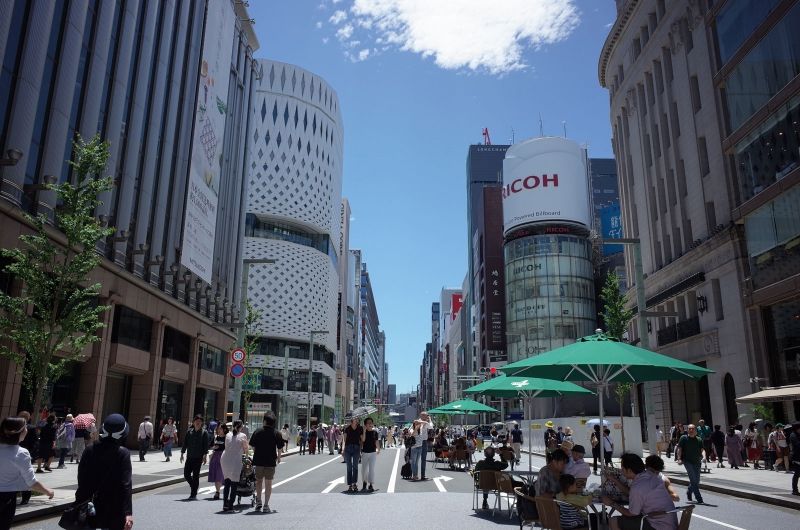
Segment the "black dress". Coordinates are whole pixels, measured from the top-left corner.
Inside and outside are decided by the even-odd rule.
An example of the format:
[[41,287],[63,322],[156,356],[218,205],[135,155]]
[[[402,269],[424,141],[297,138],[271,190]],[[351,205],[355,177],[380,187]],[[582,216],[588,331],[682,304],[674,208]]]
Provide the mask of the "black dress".
[[36,458],[46,460],[54,456],[53,447],[56,436],[56,429],[52,423],[46,423],[40,430],[38,449]]

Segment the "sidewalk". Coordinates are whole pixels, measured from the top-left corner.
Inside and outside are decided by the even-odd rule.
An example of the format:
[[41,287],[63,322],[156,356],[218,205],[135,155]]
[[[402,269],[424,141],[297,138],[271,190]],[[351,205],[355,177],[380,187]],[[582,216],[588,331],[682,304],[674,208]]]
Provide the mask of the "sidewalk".
[[[43,495],[33,494],[28,505],[16,507],[15,523],[64,511],[68,505],[74,501],[77,484],[77,464],[66,462],[66,469],[56,469],[57,461],[55,461],[51,473],[36,474],[37,480],[55,491],[52,501]],[[160,451],[151,450],[147,455],[145,462],[139,462],[137,451],[131,450],[133,494],[183,482],[183,465],[180,461],[180,447],[173,449],[173,456],[170,462],[164,462],[164,454]],[[201,467],[201,488],[209,485],[202,480],[208,475],[208,465]],[[296,447],[292,447],[283,456],[289,456],[300,452]]]

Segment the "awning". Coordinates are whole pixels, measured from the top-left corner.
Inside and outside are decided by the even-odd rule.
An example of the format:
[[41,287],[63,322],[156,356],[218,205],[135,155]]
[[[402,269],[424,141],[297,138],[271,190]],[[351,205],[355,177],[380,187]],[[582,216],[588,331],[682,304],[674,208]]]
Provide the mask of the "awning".
[[736,403],[749,403],[770,402],[791,401],[800,400],[800,385],[786,385],[788,386],[766,388],[758,392],[736,398]]

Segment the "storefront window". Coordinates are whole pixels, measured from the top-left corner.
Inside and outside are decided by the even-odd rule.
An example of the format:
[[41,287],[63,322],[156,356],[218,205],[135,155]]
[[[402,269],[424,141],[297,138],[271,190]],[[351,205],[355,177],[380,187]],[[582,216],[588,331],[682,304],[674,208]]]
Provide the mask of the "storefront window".
[[156,419],[158,425],[162,420],[166,421],[169,417],[173,417],[181,430],[185,432],[186,426],[181,421],[182,402],[184,385],[165,380],[161,380],[159,388],[159,407]]
[[[737,129],[800,72],[800,41],[797,37],[797,29],[800,25],[800,2],[786,15],[742,60],[725,79],[725,87],[730,133]],[[762,2],[749,2],[755,6]]]
[[800,186],[795,186],[774,200],[745,217],[745,227],[752,282],[756,289],[782,280],[796,273],[800,268],[800,206]]
[[772,386],[777,386],[793,384],[800,384],[800,298],[774,305],[764,310],[765,318],[766,333],[768,340],[771,374],[770,382]]
[[738,178],[742,201],[746,201],[781,179],[797,168],[800,163],[800,97],[795,97],[788,102],[755,131],[734,147]]

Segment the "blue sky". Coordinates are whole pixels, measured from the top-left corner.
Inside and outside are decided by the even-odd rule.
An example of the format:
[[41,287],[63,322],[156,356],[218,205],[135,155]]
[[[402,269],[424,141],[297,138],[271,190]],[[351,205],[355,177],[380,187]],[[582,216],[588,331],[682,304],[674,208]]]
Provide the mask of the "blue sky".
[[386,333],[390,380],[401,393],[416,388],[424,346],[430,339],[430,307],[442,287],[460,287],[467,270],[467,249],[465,162],[469,144],[481,142],[481,129],[488,126],[493,143],[509,143],[513,128],[516,141],[538,135],[540,113],[545,134],[561,135],[565,121],[568,137],[589,145],[591,157],[611,157],[608,93],[597,84],[597,58],[615,14],[614,0],[337,0],[250,0],[250,10],[261,47],[255,55],[298,65],[324,77],[337,91],[344,119],[345,149],[343,195],[350,200],[353,213],[351,248],[362,248],[372,280],[381,326]]

